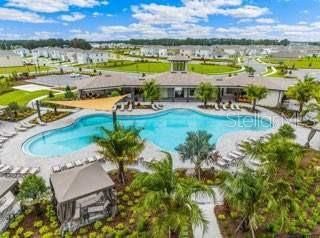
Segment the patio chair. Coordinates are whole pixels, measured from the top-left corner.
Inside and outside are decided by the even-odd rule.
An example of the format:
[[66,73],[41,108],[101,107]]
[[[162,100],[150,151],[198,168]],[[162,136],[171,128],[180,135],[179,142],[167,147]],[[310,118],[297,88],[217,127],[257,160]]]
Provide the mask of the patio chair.
[[0,138],[0,143],[5,143],[8,139],[9,138],[1,137]]
[[229,166],[225,161],[221,160],[217,160],[216,164],[220,167],[225,168],[227,168]]
[[98,160],[97,159],[95,156],[93,156],[88,158],[87,159],[88,163],[92,163]]
[[131,112],[132,110],[132,104],[130,103],[128,107],[128,111]]
[[23,127],[20,125],[16,125],[15,128],[16,131],[18,131],[22,132],[27,131],[27,128]]
[[70,169],[75,167],[74,163],[73,162],[69,162],[65,164],[66,169]]
[[227,111],[228,109],[226,105],[227,104],[222,104],[222,107],[224,111]]
[[40,126],[46,126],[47,124],[39,119],[38,117],[37,120],[37,121]]
[[0,131],[0,136],[6,138],[10,138],[13,136],[10,134],[8,134],[3,131]]
[[155,104],[155,106],[158,110],[162,110],[164,108],[159,105],[160,104]]
[[124,103],[121,103],[120,106],[120,111],[124,112],[123,111],[125,110],[125,106]]
[[35,124],[33,124],[26,122],[21,122],[21,124],[22,126],[27,128],[31,128],[35,126]]
[[35,168],[31,168],[29,172],[29,174],[34,175],[40,172],[40,168],[38,167],[33,167]]
[[4,174],[7,173],[11,171],[12,167],[8,165],[6,165],[1,169],[0,170],[0,174]]
[[24,176],[27,174],[30,169],[26,167],[22,168],[19,172],[19,175]]
[[231,110],[236,111],[237,110],[235,106],[235,104],[231,104],[230,106]]
[[4,133],[10,136],[11,137],[15,136],[16,134],[17,136],[17,132],[13,131],[2,130],[3,132]]
[[9,176],[16,177],[18,174],[20,170],[21,172],[22,167],[14,167],[8,174]]
[[73,163],[76,164],[74,165],[78,167],[83,165],[84,164],[81,160],[77,160]]
[[218,104],[216,102],[215,104],[214,102],[213,107],[216,111],[219,111],[220,109]]
[[151,104],[151,106],[154,111],[158,111],[159,109],[154,105],[156,104]]
[[236,110],[241,111],[241,109],[239,105],[240,104],[235,104],[235,106]]
[[59,165],[55,165],[57,166],[53,166],[52,165],[51,170],[53,173],[61,172],[62,169],[61,168]]
[[98,154],[96,155],[95,156],[98,161],[103,161],[104,160],[104,156],[100,154]]

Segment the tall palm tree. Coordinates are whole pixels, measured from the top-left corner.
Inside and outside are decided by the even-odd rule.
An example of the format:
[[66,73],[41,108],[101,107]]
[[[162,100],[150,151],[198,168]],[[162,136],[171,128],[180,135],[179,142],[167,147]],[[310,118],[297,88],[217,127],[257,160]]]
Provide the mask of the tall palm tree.
[[237,173],[235,176],[231,175],[228,176],[222,186],[222,189],[227,203],[238,210],[241,216],[241,220],[235,232],[237,234],[240,229],[245,230],[250,229],[253,238],[255,237],[255,230],[257,229],[259,221],[259,213],[261,197],[263,196],[264,181],[262,177],[257,175],[255,172],[245,167],[241,173]]
[[140,134],[141,130],[132,126],[126,128],[118,124],[113,130],[109,130],[105,128],[102,128],[104,136],[94,138],[95,141],[99,148],[100,148],[99,153],[104,156],[105,160],[106,160],[115,164],[118,166],[118,171],[119,181],[124,184],[126,180],[125,173],[125,166],[129,164],[134,162],[139,154],[140,154],[144,147],[144,140],[141,139]]
[[151,81],[146,81],[143,86],[143,94],[145,99],[151,101],[151,103],[152,105],[154,101],[159,99],[160,97],[160,88],[158,84],[157,84],[155,80],[149,80]]
[[204,82],[200,83],[196,90],[195,94],[197,98],[203,102],[205,109],[207,106],[207,102],[210,100],[216,100],[218,96],[218,88],[212,85],[211,83],[207,82]]
[[190,160],[195,166],[196,173],[199,180],[201,179],[201,165],[206,162],[209,163],[209,153],[213,150],[215,146],[214,144],[210,144],[210,140],[212,136],[212,135],[207,133],[206,131],[200,131],[202,130],[195,132],[188,132],[184,144],[180,144],[176,149],[179,153],[183,161],[185,161]]
[[213,197],[214,193],[213,190],[196,179],[179,177],[174,171],[173,166],[173,162],[170,154],[167,154],[166,158],[160,161],[154,161],[148,164],[148,168],[152,173],[142,173],[137,175],[132,184],[132,188],[143,188],[146,192],[143,202],[137,205],[137,209],[141,215],[148,211],[153,218],[150,225],[151,229],[151,237],[171,237],[173,236],[180,237],[183,231],[188,230],[192,225],[197,226],[202,226],[204,231],[207,229],[207,225],[208,223],[204,217],[201,210],[198,205],[194,200],[195,196],[206,196]]
[[304,104],[308,102],[312,99],[314,91],[315,91],[316,85],[314,78],[307,76],[306,76],[304,80],[300,80],[298,83],[293,86],[289,88],[286,95],[290,98],[297,100],[299,103],[299,112],[300,114],[303,110]]
[[257,101],[263,99],[267,96],[268,92],[267,88],[266,87],[254,85],[252,84],[253,85],[249,85],[246,89],[246,93],[247,97],[251,100],[252,104],[252,111],[255,111]]

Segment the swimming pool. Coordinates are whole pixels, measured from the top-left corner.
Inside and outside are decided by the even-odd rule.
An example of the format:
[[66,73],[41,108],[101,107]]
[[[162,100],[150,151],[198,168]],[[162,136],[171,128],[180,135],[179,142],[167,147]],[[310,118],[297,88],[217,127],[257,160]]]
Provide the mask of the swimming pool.
[[[184,142],[187,132],[191,131],[204,130],[212,134],[211,142],[216,143],[219,138],[226,133],[245,130],[256,131],[268,130],[272,128],[272,124],[269,120],[252,116],[215,116],[188,109],[172,109],[154,114],[137,116],[118,116],[118,122],[125,126],[134,125],[143,129],[141,133],[142,138],[146,139],[164,150],[170,151],[174,151],[177,146]],[[61,156],[81,149],[93,143],[93,136],[101,136],[101,127],[112,128],[112,116],[104,114],[93,114],[80,118],[71,125],[66,127],[44,132],[28,139],[23,145],[23,151],[28,154],[35,156],[47,158],[50,157]]]

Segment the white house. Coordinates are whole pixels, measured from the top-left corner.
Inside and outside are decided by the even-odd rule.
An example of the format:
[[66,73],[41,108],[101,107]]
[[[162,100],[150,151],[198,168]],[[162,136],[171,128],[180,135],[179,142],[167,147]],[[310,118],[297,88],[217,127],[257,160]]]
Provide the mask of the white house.
[[31,51],[29,49],[23,48],[19,48],[15,49],[12,51],[21,57],[26,57],[31,56]]
[[24,64],[22,57],[21,57],[17,54],[11,51],[7,50],[0,50],[0,67],[6,67],[19,66],[23,66]]

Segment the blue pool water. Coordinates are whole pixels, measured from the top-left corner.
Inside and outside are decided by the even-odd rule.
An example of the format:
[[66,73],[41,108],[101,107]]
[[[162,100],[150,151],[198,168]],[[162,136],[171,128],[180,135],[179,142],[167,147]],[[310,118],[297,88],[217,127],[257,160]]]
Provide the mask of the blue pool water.
[[[164,150],[170,151],[174,151],[177,146],[184,142],[187,133],[188,131],[205,130],[212,135],[211,143],[216,143],[219,138],[226,133],[245,130],[258,131],[271,129],[272,123],[268,120],[251,116],[214,116],[198,112],[193,110],[181,109],[173,109],[155,114],[140,116],[118,116],[118,121],[125,126],[134,125],[143,129],[141,133],[142,137],[158,146]],[[36,135],[25,142],[22,149],[27,153],[36,156],[49,158],[47,157],[61,156],[78,150],[87,146],[92,143],[93,136],[101,136],[101,127],[112,128],[112,116],[101,114],[93,114],[78,119],[75,123],[67,127],[49,131]]]

